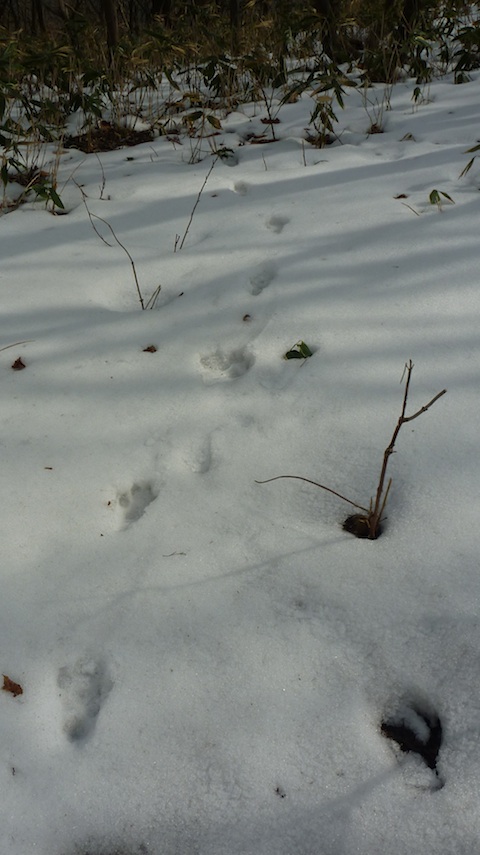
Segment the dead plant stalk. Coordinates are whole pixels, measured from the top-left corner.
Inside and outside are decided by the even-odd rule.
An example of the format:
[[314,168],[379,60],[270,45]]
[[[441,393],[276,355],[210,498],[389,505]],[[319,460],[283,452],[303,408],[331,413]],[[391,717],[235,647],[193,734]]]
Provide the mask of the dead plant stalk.
[[392,481],[390,477],[385,489],[385,482],[389,459],[394,452],[395,446],[401,427],[406,423],[414,420],[424,413],[441,397],[447,392],[446,388],[439,392],[425,405],[412,415],[406,416],[406,410],[412,373],[414,365],[411,359],[405,364],[406,379],[405,388],[401,412],[390,442],[384,452],[381,470],[374,501],[370,500],[369,508],[362,506],[332,489],[324,485],[310,479],[294,475],[282,475],[256,482],[260,484],[268,483],[277,479],[289,478],[301,480],[319,487],[329,492],[364,512],[364,515],[355,515],[345,522],[349,523],[345,528],[360,537],[366,537],[370,539],[376,539],[381,532],[380,526],[387,501]]
[[181,240],[180,239],[180,235],[176,235],[174,246],[174,253],[182,249],[184,245],[197,208],[204,190],[217,161],[218,157],[215,157],[207,173],[200,189],[197,195],[196,200],[191,212],[185,231]]
[[97,228],[94,222],[94,219],[98,220],[104,224],[109,230],[118,246],[122,249],[129,259],[132,269],[135,284],[138,297],[142,310],[153,309],[157,300],[161,289],[161,284],[157,287],[149,299],[146,304],[143,297],[138,278],[135,263],[129,251],[119,239],[110,223],[102,217],[91,212],[86,201],[87,197],[82,187],[74,180],[75,183],[81,193],[83,202],[93,229],[98,236],[106,246],[112,247]]

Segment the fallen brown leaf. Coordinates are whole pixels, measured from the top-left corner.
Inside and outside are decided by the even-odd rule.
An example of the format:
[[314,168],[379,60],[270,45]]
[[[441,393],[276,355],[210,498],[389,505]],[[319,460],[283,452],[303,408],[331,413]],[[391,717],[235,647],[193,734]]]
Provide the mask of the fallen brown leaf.
[[4,681],[2,689],[10,693],[15,697],[19,695],[23,694],[23,689],[20,684],[16,683],[10,679],[7,675],[3,675]]
[[24,369],[26,366],[21,357],[18,357],[14,362],[11,367],[14,370],[18,371]]

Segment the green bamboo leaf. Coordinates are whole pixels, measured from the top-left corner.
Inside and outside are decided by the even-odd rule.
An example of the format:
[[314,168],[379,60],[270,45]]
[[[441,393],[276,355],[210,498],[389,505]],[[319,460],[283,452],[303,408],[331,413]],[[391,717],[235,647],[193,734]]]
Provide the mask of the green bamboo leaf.
[[313,356],[312,352],[306,343],[302,341],[298,345],[300,352],[304,358],[307,358]]
[[212,115],[207,115],[207,120],[211,126],[212,125],[216,130],[221,130],[221,124],[220,120],[216,117]]
[[473,157],[467,164],[460,174],[458,178],[464,177],[469,171],[473,165],[475,158]]
[[52,201],[54,202],[55,206],[61,209],[64,209],[64,205],[61,199],[56,191],[52,188],[50,188],[49,195]]
[[312,352],[308,346],[304,341],[300,340],[285,354],[284,359],[305,359],[312,356]]

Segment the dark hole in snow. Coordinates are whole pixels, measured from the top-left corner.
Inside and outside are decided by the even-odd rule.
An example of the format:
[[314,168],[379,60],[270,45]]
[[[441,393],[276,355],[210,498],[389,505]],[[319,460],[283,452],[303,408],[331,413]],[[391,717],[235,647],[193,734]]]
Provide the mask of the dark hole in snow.
[[417,705],[412,704],[403,708],[398,714],[382,721],[381,728],[381,733],[386,737],[397,743],[401,751],[406,753],[411,752],[418,754],[424,761],[429,768],[436,771],[436,766],[439,752],[442,742],[442,727],[438,715],[434,712],[428,712]]
[[[365,539],[370,537],[370,531],[368,517],[364,514],[353,514],[346,519],[343,524],[343,529],[357,537]],[[370,539],[377,539],[382,534],[383,528],[379,522],[376,529],[375,537]]]

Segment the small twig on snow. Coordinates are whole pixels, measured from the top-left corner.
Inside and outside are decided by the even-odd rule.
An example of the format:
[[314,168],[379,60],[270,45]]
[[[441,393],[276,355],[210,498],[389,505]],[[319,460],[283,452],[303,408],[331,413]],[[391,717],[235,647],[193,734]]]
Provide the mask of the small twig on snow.
[[401,413],[389,444],[384,452],[382,465],[374,503],[372,499],[368,509],[351,500],[334,490],[322,484],[301,476],[289,475],[282,475],[256,482],[262,484],[285,478],[289,478],[301,480],[319,487],[323,489],[363,511],[365,515],[356,514],[348,518],[344,524],[344,528],[358,537],[376,539],[382,531],[380,526],[392,483],[392,479],[390,477],[385,490],[385,479],[390,456],[394,451],[395,444],[402,425],[415,419],[425,412],[441,397],[447,392],[446,388],[435,395],[430,401],[411,416],[406,416],[406,410],[410,384],[414,364],[411,359],[405,365],[404,373],[401,379],[407,373]]
[[35,341],[36,340],[24,340],[22,341],[16,342],[6,346],[0,348],[0,352],[10,348],[18,346],[23,344],[28,343]]
[[93,218],[100,221],[106,225],[113,237],[115,241],[125,253],[129,259],[132,269],[136,288],[139,300],[142,310],[145,310],[145,306],[143,297],[138,279],[134,261],[129,251],[121,242],[114,231],[112,226],[106,220],[90,211],[86,201],[86,195],[82,187],[77,184],[77,186],[80,190],[85,207],[92,226],[97,235],[107,246],[111,247],[107,240],[103,237],[93,222]]
[[217,155],[214,159],[208,171],[198,194],[194,205],[186,228],[183,237],[179,243],[180,236],[176,235],[174,246],[174,252],[182,249],[189,231],[191,225],[198,205],[200,201],[201,197],[209,178],[218,159]]
[[336,491],[326,486],[307,478],[301,476],[289,475],[282,475],[264,480],[255,480],[255,483],[262,484],[268,483],[280,479],[288,479],[286,478],[301,480],[319,487],[329,492],[350,504],[368,513],[369,509],[359,505]]

